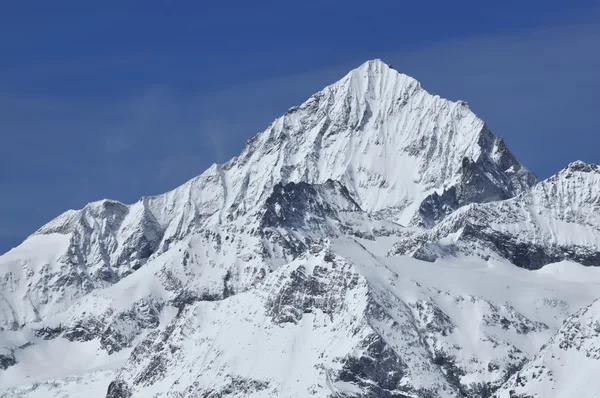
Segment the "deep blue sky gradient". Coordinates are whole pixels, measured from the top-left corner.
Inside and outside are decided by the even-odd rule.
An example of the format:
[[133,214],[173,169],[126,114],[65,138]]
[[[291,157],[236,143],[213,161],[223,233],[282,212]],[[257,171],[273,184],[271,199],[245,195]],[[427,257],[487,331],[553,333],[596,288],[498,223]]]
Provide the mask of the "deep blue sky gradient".
[[597,116],[600,105],[600,9],[596,1],[418,2],[389,1],[203,2],[106,2],[95,5],[63,1],[58,4],[23,2],[3,6],[0,22],[0,253],[10,249],[47,221],[69,208],[81,208],[85,203],[107,197],[129,202],[177,187],[215,162],[224,162],[239,152],[246,141],[286,110],[368,59],[381,58],[420,81],[427,90],[455,100],[465,99],[527,166],[544,179],[575,159],[599,163]]

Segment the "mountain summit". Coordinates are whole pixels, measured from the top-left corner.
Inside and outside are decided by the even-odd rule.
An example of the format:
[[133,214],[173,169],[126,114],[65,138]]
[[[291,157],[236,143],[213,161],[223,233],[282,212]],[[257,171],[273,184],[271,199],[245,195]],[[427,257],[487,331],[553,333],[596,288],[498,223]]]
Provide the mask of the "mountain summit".
[[[352,71],[339,81],[312,96],[302,105],[292,108],[249,142],[242,154],[218,169],[224,172],[228,198],[225,202],[225,211],[234,212],[250,208],[266,197],[274,184],[292,182],[321,183],[329,179],[341,182],[366,212],[384,214],[405,225],[422,222],[431,223],[430,217],[441,218],[438,196],[454,208],[467,203],[505,199],[526,190],[537,181],[536,177],[518,162],[500,139],[494,136],[480,119],[461,101],[455,103],[430,94],[415,80],[392,69],[380,60],[372,60]],[[434,215],[419,207],[428,199],[428,211],[436,211]],[[224,192],[225,187],[215,187]]]
[[[128,205],[106,199],[60,215],[0,258],[0,394],[7,397],[70,396],[118,398],[175,396],[182,397],[489,397],[496,393],[539,391],[519,384],[518,374],[533,372],[544,343],[565,330],[561,321],[596,299],[600,273],[581,265],[600,265],[597,166],[577,162],[541,183],[462,101],[453,102],[428,93],[418,82],[376,59],[364,64],[284,114],[247,143],[241,154],[223,165],[215,165],[173,191]],[[545,374],[543,392],[552,387],[552,378]]]

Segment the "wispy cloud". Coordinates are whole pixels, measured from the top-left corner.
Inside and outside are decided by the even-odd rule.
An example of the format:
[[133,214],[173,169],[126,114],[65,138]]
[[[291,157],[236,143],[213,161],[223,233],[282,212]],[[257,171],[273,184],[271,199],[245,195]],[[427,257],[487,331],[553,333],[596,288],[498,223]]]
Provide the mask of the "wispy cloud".
[[170,185],[177,185],[190,179],[200,174],[203,170],[205,164],[205,160],[202,156],[189,154],[178,154],[164,159],[160,161],[157,173],[157,180],[162,183],[166,183]]

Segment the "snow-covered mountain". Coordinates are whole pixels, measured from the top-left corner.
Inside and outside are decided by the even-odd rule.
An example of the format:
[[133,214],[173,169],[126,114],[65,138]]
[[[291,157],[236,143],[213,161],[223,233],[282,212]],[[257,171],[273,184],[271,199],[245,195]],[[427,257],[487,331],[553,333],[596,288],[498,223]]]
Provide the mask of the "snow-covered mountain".
[[599,392],[598,388],[597,373],[600,369],[600,300],[596,300],[591,304],[580,310],[566,319],[562,327],[541,349],[536,356],[506,382],[497,393],[497,398],[551,397],[596,396]]
[[486,258],[493,256],[506,259],[519,266],[530,269],[537,269],[547,264],[568,260],[591,266],[600,265],[600,167],[578,161],[572,163],[557,174],[536,185],[531,189],[509,200],[480,204],[471,204],[460,209],[430,230],[413,233],[397,243],[391,254],[406,254],[426,260],[431,260],[451,254],[477,255]]
[[[417,81],[376,60],[367,62],[274,121],[265,131],[250,139],[241,154],[223,165],[214,165],[176,190],[129,205],[106,199],[65,213],[38,230],[19,246],[0,257],[0,397],[74,396],[118,398],[135,397],[490,397],[493,393],[509,394],[519,386],[531,393],[529,370],[549,361],[544,354],[566,327],[561,322],[599,297],[600,269],[582,267],[599,264],[598,239],[599,167],[577,162],[541,183],[462,101],[454,102],[427,93]],[[594,339],[586,331],[581,339]]]

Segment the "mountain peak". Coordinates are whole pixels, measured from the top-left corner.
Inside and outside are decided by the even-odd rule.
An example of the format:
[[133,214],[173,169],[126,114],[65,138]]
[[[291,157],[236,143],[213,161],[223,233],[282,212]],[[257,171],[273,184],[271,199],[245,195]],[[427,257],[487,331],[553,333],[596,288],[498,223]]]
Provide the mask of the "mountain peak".
[[401,97],[405,98],[410,95],[414,95],[422,90],[420,84],[417,80],[394,69],[380,59],[374,59],[366,62],[351,71],[339,81],[330,86],[336,89],[340,89],[348,95],[363,98],[368,101],[386,100],[393,100],[397,97]]
[[597,164],[587,163],[580,160],[578,160],[569,164],[563,171],[582,172],[588,173],[597,172],[595,173],[600,173],[600,168]]
[[366,71],[370,71],[374,73],[380,73],[385,70],[392,70],[391,65],[378,58],[369,60],[360,65],[356,70]]

